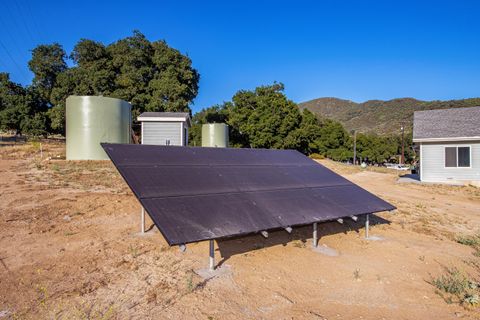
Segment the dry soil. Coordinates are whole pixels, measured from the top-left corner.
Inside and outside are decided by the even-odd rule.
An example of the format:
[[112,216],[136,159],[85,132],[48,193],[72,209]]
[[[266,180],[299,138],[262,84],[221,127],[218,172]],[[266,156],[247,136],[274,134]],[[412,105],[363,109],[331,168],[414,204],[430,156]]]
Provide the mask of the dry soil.
[[397,173],[384,170],[355,168],[325,160],[321,163],[398,207],[397,212],[377,214],[370,232],[380,240],[374,241],[364,239],[364,220],[319,225],[321,253],[312,250],[311,227],[294,228],[292,235],[282,231],[272,232],[267,240],[257,235],[217,242],[215,256],[222,272],[216,277],[204,279],[195,272],[208,265],[208,242],[188,245],[186,252],[169,246],[148,219],[148,235],[139,235],[140,205],[110,162],[69,162],[62,160],[65,146],[61,143],[42,143],[42,159],[39,144],[0,145],[0,319],[289,319],[479,319],[479,310],[448,301],[437,292],[431,280],[445,273],[445,268],[454,266],[478,279],[480,259],[470,247],[457,243],[454,237],[474,234],[480,230],[480,188],[407,184],[397,184]]

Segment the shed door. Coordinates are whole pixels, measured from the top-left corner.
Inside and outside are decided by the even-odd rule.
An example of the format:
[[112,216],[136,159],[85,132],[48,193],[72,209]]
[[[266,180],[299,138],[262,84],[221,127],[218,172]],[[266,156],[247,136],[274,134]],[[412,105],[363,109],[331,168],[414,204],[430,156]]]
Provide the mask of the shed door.
[[143,132],[142,143],[152,145],[182,145],[181,130],[181,122],[143,122]]

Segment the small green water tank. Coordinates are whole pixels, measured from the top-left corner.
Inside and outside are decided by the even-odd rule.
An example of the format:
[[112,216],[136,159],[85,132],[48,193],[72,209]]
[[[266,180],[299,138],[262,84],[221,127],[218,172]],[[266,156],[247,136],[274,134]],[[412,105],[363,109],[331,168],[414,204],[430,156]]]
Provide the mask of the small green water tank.
[[229,141],[229,132],[228,125],[221,123],[214,123],[212,124],[206,124],[202,125],[202,147],[228,147]]
[[108,160],[109,158],[100,145],[101,142],[118,143],[131,143],[131,105],[127,102],[119,99],[97,96],[69,96],[66,101],[66,160]]

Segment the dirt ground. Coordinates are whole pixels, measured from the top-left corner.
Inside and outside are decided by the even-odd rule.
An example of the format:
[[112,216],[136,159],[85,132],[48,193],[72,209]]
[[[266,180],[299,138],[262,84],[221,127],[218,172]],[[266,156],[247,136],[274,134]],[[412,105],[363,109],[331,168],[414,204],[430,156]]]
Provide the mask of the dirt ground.
[[63,160],[64,145],[59,142],[41,144],[33,144],[0,146],[0,319],[334,319],[480,319],[479,308],[467,308],[457,303],[448,303],[430,282],[445,272],[445,268],[454,266],[478,279],[480,258],[474,255],[471,247],[457,243],[455,236],[475,234],[480,228],[480,188],[396,183],[398,174],[384,170],[363,170],[325,160],[321,163],[398,207],[397,212],[377,214],[370,233],[382,240],[364,240],[364,220],[319,224],[321,254],[312,250],[311,227],[294,228],[292,235],[284,231],[272,232],[267,240],[258,235],[217,242],[215,256],[220,267],[219,275],[210,279],[201,278],[195,271],[206,267],[208,263],[208,242],[189,245],[184,253],[177,247],[170,247],[148,219],[149,232],[140,236],[140,205],[109,161],[69,162]]

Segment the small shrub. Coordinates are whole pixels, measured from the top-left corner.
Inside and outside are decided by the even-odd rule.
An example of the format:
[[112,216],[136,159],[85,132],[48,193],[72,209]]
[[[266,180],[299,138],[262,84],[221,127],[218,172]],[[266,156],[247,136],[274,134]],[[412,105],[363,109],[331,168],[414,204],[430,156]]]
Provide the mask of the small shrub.
[[472,236],[460,236],[456,237],[456,241],[461,244],[469,246],[476,247],[480,246],[480,233]]
[[469,296],[465,297],[464,302],[470,305],[475,306],[479,305],[480,303],[480,296],[478,294],[474,294],[472,295],[467,295]]
[[465,245],[472,247],[476,251],[473,253],[476,257],[480,256],[480,233],[475,234],[477,235],[467,236],[457,236],[455,240],[459,243]]
[[322,160],[320,159],[325,159],[325,156],[317,153],[313,153],[308,156],[312,159],[317,159]]
[[439,291],[437,293],[441,295],[447,303],[452,303],[456,302],[467,307],[473,307],[478,306],[480,299],[480,284],[468,275],[453,267],[454,268],[445,268],[446,273],[437,278],[431,280],[431,284],[435,286]]
[[129,248],[130,253],[133,259],[137,258],[140,254],[138,248],[136,246],[130,245]]
[[193,282],[193,274],[190,274],[188,277],[186,282],[187,292],[189,292],[189,293],[194,291],[195,287],[194,283]]
[[433,284],[439,289],[447,293],[457,295],[463,293],[468,288],[469,284],[468,277],[456,268],[450,268],[446,269],[447,273],[433,280]]
[[46,306],[48,298],[48,291],[46,287],[45,286],[37,285],[38,299],[40,305],[44,307]]
[[30,143],[31,146],[36,150],[40,150],[41,142],[37,140],[32,140]]
[[305,248],[306,246],[307,245],[303,242],[299,240],[294,240],[292,243],[293,246],[299,248]]

